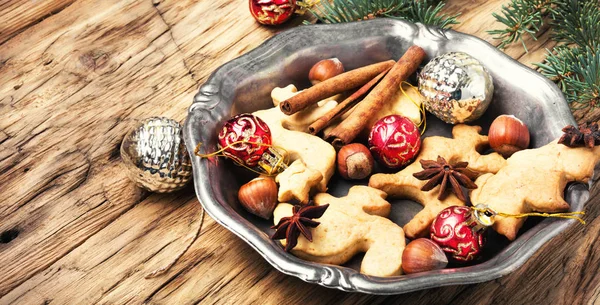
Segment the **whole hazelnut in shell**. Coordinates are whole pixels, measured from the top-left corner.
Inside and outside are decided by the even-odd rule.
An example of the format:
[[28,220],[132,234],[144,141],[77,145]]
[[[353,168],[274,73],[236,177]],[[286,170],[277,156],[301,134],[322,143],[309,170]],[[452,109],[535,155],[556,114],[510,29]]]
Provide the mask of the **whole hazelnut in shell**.
[[309,78],[310,82],[314,85],[328,79],[338,75],[345,72],[344,66],[340,60],[336,58],[331,58],[329,59],[321,60],[314,65],[309,72]]
[[530,141],[530,134],[527,125],[513,115],[500,115],[491,124],[488,137],[491,148],[502,155],[506,159],[516,152],[528,148]]
[[357,180],[366,178],[372,173],[374,165],[374,159],[369,150],[365,145],[358,143],[352,143],[342,147],[338,153],[337,160],[337,166],[339,174],[345,179],[350,180]]
[[407,274],[442,269],[446,267],[448,263],[448,260],[446,255],[439,245],[427,238],[420,238],[410,242],[403,251],[402,260],[402,270]]
[[244,208],[251,213],[268,220],[272,215],[277,203],[277,198],[278,190],[276,182],[271,178],[258,177],[243,185],[238,192],[238,199]]

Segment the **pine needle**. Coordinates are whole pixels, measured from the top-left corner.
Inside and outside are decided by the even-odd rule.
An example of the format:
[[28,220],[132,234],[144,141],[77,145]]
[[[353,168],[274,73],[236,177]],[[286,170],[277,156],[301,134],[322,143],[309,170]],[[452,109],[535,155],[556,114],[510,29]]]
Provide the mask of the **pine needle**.
[[563,92],[572,109],[591,108],[600,107],[600,2],[596,0],[512,0],[508,6],[503,6],[501,14],[493,14],[497,21],[506,26],[502,29],[487,31],[501,41],[498,47],[502,49],[511,44],[520,41],[527,52],[523,35],[530,35],[535,39],[546,19],[550,19],[553,32],[552,39],[560,43],[552,51],[547,49],[547,56],[543,63],[535,63],[541,73],[555,82]]
[[422,0],[334,0],[330,1],[322,0],[320,4],[308,10],[322,23],[337,23],[357,21],[371,19],[378,17],[387,17],[415,22],[419,22],[428,25],[437,26],[441,28],[451,28],[452,25],[458,24],[457,18],[459,14],[454,15],[442,14],[441,11],[445,5],[442,1]]
[[538,39],[535,36],[543,24],[543,18],[553,11],[553,6],[557,5],[557,1],[553,0],[512,0],[510,4],[506,6],[502,6],[501,14],[493,13],[497,21],[504,24],[506,28],[487,31],[490,35],[497,35],[493,38],[502,40],[498,48],[504,49],[507,46],[518,41],[522,43],[526,51],[527,49],[523,37],[525,35],[530,35],[534,40]]

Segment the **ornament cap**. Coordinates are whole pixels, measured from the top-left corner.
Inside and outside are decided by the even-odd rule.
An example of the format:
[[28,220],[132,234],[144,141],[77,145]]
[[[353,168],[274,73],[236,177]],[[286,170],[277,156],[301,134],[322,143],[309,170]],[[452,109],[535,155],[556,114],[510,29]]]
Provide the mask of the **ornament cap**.
[[483,229],[484,227],[488,227],[493,225],[494,223],[494,218],[497,214],[495,211],[490,208],[485,204],[477,204],[473,209],[473,214],[475,219],[479,225],[477,229]]
[[257,171],[264,171],[268,176],[274,175],[281,172],[287,168],[286,158],[287,154],[285,151],[281,152],[278,148],[270,146],[263,154],[258,162],[258,166]]
[[234,163],[258,174],[265,174],[271,176],[275,175],[287,168],[288,154],[286,150],[280,147],[273,146],[272,141],[271,132],[267,124],[260,117],[247,113],[237,115],[226,121],[218,135],[218,144],[219,150],[209,153],[204,154],[200,153],[200,147],[203,143],[198,143],[194,152],[196,156],[203,158],[218,156],[224,156],[232,160]]

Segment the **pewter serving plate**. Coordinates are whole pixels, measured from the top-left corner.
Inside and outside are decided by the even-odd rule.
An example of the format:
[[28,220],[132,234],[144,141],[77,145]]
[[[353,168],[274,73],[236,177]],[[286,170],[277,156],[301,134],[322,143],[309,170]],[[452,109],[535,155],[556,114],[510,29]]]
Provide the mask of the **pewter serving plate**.
[[[452,51],[466,52],[481,61],[493,76],[495,89],[492,103],[485,115],[473,124],[481,125],[486,133],[493,118],[501,114],[513,114],[525,121],[531,132],[531,147],[539,147],[560,136],[562,126],[575,123],[564,97],[557,87],[541,75],[517,62],[482,40],[466,34],[389,19],[378,19],[370,21],[332,25],[301,26],[283,32],[270,39],[254,50],[224,65],[215,71],[199,90],[189,111],[184,130],[185,141],[191,156],[198,142],[204,143],[203,151],[216,151],[217,129],[232,115],[273,107],[270,92],[274,87],[295,84],[300,88],[308,87],[307,74],[312,65],[322,59],[337,57],[343,62],[347,70],[389,59],[399,59],[410,45],[416,44],[426,50],[428,58]],[[358,272],[362,256],[358,256],[343,266],[324,265],[303,260],[284,252],[279,242],[270,240],[272,221],[263,220],[248,213],[240,206],[236,195],[240,186],[251,179],[252,175],[225,159],[204,159],[193,157],[194,184],[199,201],[210,216],[249,244],[273,266],[283,273],[296,276],[305,281],[343,290],[377,294],[396,294],[440,286],[477,283],[497,278],[516,270],[545,243],[574,223],[574,220],[552,219],[529,219],[515,241],[511,242],[491,231],[488,237],[488,246],[481,263],[467,267],[455,266],[442,270],[385,278],[366,276]],[[412,201],[388,199],[392,205],[391,220],[402,226],[422,207]],[[589,196],[588,186],[581,184],[570,184],[564,195],[574,211],[581,211]],[[428,127],[425,136],[436,135],[451,136],[451,126],[428,114]],[[351,185],[335,175],[329,185],[329,192],[336,196],[344,196]]]

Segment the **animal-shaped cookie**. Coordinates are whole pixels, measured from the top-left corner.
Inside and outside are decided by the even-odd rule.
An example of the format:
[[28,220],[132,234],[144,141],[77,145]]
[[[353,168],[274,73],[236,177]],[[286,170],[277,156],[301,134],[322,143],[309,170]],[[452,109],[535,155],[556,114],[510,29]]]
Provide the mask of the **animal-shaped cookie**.
[[480,173],[495,173],[507,163],[497,152],[486,155],[482,155],[478,152],[488,144],[488,136],[480,135],[481,127],[461,124],[454,126],[452,132],[453,138],[434,136],[425,138],[422,142],[421,150],[414,162],[396,174],[375,174],[370,178],[369,186],[382,190],[391,197],[411,199],[425,206],[411,221],[404,226],[404,230],[409,239],[424,236],[428,231],[430,225],[439,212],[452,205],[462,206],[465,204],[452,194],[440,202],[437,198],[440,185],[427,192],[421,191],[421,187],[428,182],[414,178],[413,174],[422,170],[419,160],[436,160],[438,156],[442,156],[451,164],[458,162],[468,162],[468,169],[474,170]]
[[[499,170],[496,174],[486,174],[479,177],[475,182],[478,188],[471,192],[471,201],[475,204],[486,204],[495,211],[511,214],[518,214],[532,212],[558,212],[568,210],[570,205],[563,199],[564,189],[567,183],[572,181],[587,182],[593,174],[595,165],[600,161],[600,146],[592,149],[586,147],[570,148],[555,141],[539,148],[520,151],[512,155],[507,161],[507,165]],[[507,218],[496,216],[493,228],[499,233],[511,240],[515,239],[519,229],[523,224],[526,218]]]
[[[313,175],[298,175],[293,177],[295,183],[280,183],[278,194],[278,200],[282,202],[290,200],[290,194],[300,202],[307,203],[312,186],[318,191],[323,192],[327,190],[327,185],[335,169],[336,152],[332,146],[320,138],[297,130],[304,130],[319,117],[338,104],[333,100],[326,100],[315,106],[311,107],[291,116],[284,115],[278,106],[269,109],[257,111],[253,113],[267,123],[271,132],[273,145],[284,149],[289,153],[290,161],[301,160],[307,169],[319,172],[322,178],[315,183]],[[290,175],[297,172],[306,172],[300,169],[300,165],[290,167],[278,175]],[[298,190],[297,185],[302,185],[304,190]],[[287,90],[292,91],[297,90],[292,86]],[[304,188],[307,184],[310,188]],[[280,181],[286,180],[279,178]]]
[[[337,198],[325,193],[318,193],[314,199],[316,205],[330,204],[323,216],[315,220],[321,224],[311,230],[313,242],[309,241],[301,235],[298,239],[297,245],[293,248],[292,253],[300,258],[321,263],[340,265],[346,262],[359,252],[365,252],[361,267],[361,273],[376,276],[392,276],[401,274],[401,265],[402,255],[405,245],[405,238],[402,228],[386,218],[390,212],[391,206],[385,199],[386,193],[366,186],[353,186],[346,197]],[[277,224],[282,217],[292,216],[292,205],[283,203],[277,206],[274,212],[274,223]]]

